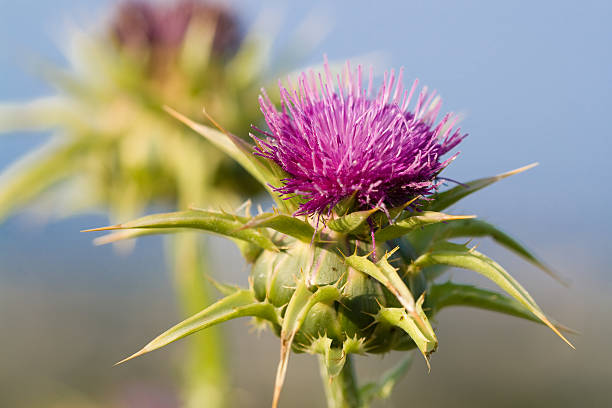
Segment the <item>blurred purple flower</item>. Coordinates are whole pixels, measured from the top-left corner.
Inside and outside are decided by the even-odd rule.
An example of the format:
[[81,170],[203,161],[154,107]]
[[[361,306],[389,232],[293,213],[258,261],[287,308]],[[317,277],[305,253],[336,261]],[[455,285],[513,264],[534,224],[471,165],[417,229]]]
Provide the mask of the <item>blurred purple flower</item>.
[[235,15],[222,6],[195,0],[180,0],[171,6],[155,5],[148,1],[138,0],[133,0],[120,3],[111,25],[112,32],[119,45],[125,48],[136,50],[150,50],[154,52],[165,52],[178,49],[182,44],[190,24],[196,21],[205,24],[215,24],[215,33],[213,43],[213,51],[218,55],[231,54],[235,52],[239,45],[241,40],[240,26]]
[[403,68],[396,79],[394,71],[385,74],[384,80],[375,97],[371,97],[373,82],[371,69],[366,89],[362,85],[363,81],[362,66],[353,73],[348,62],[343,77],[337,76],[337,90],[326,60],[324,75],[315,76],[314,72],[301,73],[296,89],[290,83],[287,89],[279,84],[283,109],[279,112],[262,89],[259,103],[270,131],[253,128],[264,136],[264,140],[252,135],[258,143],[256,154],[272,159],[290,175],[277,190],[283,196],[299,195],[304,199],[296,215],[329,214],[337,203],[355,194],[358,209],[385,208],[401,205],[413,197],[432,193],[440,183],[436,176],[457,156],[441,161],[441,157],[452,149],[466,136],[453,129],[455,121],[450,113],[435,125],[442,101],[424,87],[418,96],[413,110],[407,109],[417,85],[415,80],[410,90],[404,90],[402,83]]

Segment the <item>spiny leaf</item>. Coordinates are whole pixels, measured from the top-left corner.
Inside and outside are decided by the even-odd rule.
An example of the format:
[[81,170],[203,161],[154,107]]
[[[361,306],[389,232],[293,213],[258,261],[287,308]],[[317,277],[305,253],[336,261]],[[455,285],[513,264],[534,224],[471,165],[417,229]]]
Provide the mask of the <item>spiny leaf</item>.
[[270,304],[257,302],[250,290],[241,290],[222,299],[193,316],[176,325],[157,337],[136,353],[116,364],[119,364],[160,348],[195,332],[232,319],[240,317],[255,316],[270,321],[275,324],[279,323],[276,309]]
[[420,321],[425,321],[429,324],[426,316],[422,309],[423,296],[416,303],[416,309],[419,320],[415,319],[413,315],[408,314],[404,308],[381,308],[376,316],[376,320],[380,323],[398,327],[405,331],[414,342],[424,357],[429,369],[429,355],[437,349],[438,341],[430,325],[428,330],[422,330]]
[[532,164],[495,176],[474,180],[452,188],[446,191],[432,195],[430,203],[425,205],[425,209],[432,211],[441,211],[449,207],[466,196],[471,194],[488,186],[493,183],[508,177],[528,170],[538,165],[538,163],[532,163]]
[[568,284],[548,267],[544,264],[525,247],[516,240],[490,223],[477,219],[466,219],[462,220],[456,220],[441,224],[433,225],[425,227],[422,233],[419,231],[415,232],[416,235],[412,241],[420,241],[423,235],[431,235],[434,240],[444,240],[462,237],[489,237],[502,246],[522,257],[545,272],[553,278],[566,285]]
[[334,231],[335,231],[347,234],[352,232],[356,230],[362,226],[372,214],[379,210],[375,207],[374,209],[362,211],[352,212],[344,215],[338,218],[331,220],[327,223],[327,226]]
[[543,322],[526,308],[523,304],[514,299],[493,291],[479,288],[469,285],[457,284],[450,281],[442,284],[432,285],[427,292],[427,305],[430,309],[430,313],[432,316],[438,313],[443,308],[454,306],[464,306],[471,307],[493,311],[529,320],[543,324]]
[[[395,296],[404,308],[399,310],[404,310],[412,323],[408,323],[411,330],[407,332],[413,339],[427,360],[427,356],[430,351],[430,342],[433,341],[437,344],[435,334],[427,318],[421,308],[422,298],[419,302],[415,302],[414,297],[401,278],[398,274],[396,268],[389,264],[388,259],[396,250],[388,253],[379,261],[375,264],[365,257],[360,257],[355,254],[345,258],[346,264],[360,272],[367,274],[381,283]],[[399,317],[390,315],[389,318],[395,318],[399,319]],[[386,311],[381,316],[387,319],[385,315]],[[416,335],[414,330],[419,331]]]
[[417,272],[419,268],[439,264],[443,264],[474,271],[490,279],[511,296],[523,305],[569,345],[574,348],[572,344],[568,341],[548,319],[526,290],[506,271],[498,264],[484,255],[463,245],[454,244],[446,242],[441,242],[435,244],[429,251],[418,258],[409,266],[409,272]]
[[316,303],[334,301],[340,298],[340,292],[338,288],[334,286],[326,286],[318,288],[316,292],[312,293],[304,282],[300,281],[297,285],[296,289],[288,305],[282,322],[280,360],[277,371],[272,408],[277,408],[280,394],[286,375],[287,366],[292,343],[296,333],[300,328],[310,310]]
[[394,386],[408,371],[414,359],[414,354],[412,353],[400,361],[396,366],[384,373],[379,381],[368,383],[361,387],[360,390],[361,397],[366,406],[375,398],[386,399],[390,396]]
[[375,239],[381,241],[386,241],[397,238],[426,225],[448,221],[461,219],[474,218],[474,215],[450,215],[442,213],[429,211],[425,211],[417,215],[413,215],[392,224],[384,228],[377,231],[375,235]]
[[345,365],[348,354],[365,354],[365,338],[359,338],[355,335],[353,338],[349,337],[343,343],[342,348],[332,347],[332,340],[326,336],[319,337],[313,341],[309,349],[311,352],[320,354],[322,357],[321,361],[324,363],[327,371],[327,375],[330,381],[335,377],[340,374]]
[[346,338],[343,344],[342,350],[346,354],[365,354],[366,352],[365,342],[366,338],[359,338],[356,333],[355,336]]
[[221,132],[204,125],[195,122],[167,106],[164,109],[171,115],[204,137],[214,145],[238,162],[248,172],[265,187],[278,206],[283,209],[288,213],[294,213],[297,209],[297,198],[287,199],[280,199],[278,194],[272,188],[282,186],[282,180],[288,176],[277,164],[270,160],[261,157],[254,154],[253,146],[228,132]]
[[104,245],[121,241],[131,239],[135,239],[143,236],[152,235],[169,234],[173,234],[185,231],[185,229],[175,228],[177,229],[167,228],[161,228],[157,229],[153,228],[147,228],[145,229],[137,229],[123,230],[117,231],[98,237],[93,240],[94,245]]
[[324,364],[326,368],[328,377],[332,378],[338,375],[342,370],[346,361],[346,356],[343,349],[332,347],[332,340],[326,336],[322,336],[313,341],[309,348],[309,352],[320,354],[321,356],[321,360]]
[[308,243],[312,242],[315,232],[314,228],[309,224],[295,217],[284,214],[264,213],[253,218],[244,225],[241,229],[254,228],[270,228],[282,233],[296,238],[304,242]]
[[360,272],[367,274],[388,288],[391,292],[396,297],[409,313],[414,313],[416,309],[414,299],[409,290],[399,276],[396,271],[386,260],[393,252],[386,254],[380,262],[384,262],[381,265],[375,264],[369,260],[367,256],[359,256],[355,254],[345,258],[345,262],[351,267]]
[[162,229],[168,228],[172,229],[183,228],[200,229],[226,236],[243,240],[259,246],[264,249],[272,251],[278,251],[277,247],[268,237],[257,231],[240,229],[244,224],[237,220],[232,219],[232,215],[208,211],[194,210],[176,212],[151,215],[147,216],[128,222],[111,226],[86,230],[84,232],[126,229],[141,229],[145,228]]
[[228,296],[233,294],[241,290],[243,290],[239,286],[232,284],[223,283],[213,278],[208,274],[204,274],[205,278],[223,295]]

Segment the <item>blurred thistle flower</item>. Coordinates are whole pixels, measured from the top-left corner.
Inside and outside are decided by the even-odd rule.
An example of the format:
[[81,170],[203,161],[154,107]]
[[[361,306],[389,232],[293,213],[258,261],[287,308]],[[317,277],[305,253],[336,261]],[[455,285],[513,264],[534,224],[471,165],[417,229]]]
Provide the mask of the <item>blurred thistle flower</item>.
[[431,194],[440,183],[435,178],[456,156],[441,161],[441,157],[457,145],[463,138],[458,129],[453,131],[452,115],[446,115],[436,126],[435,122],[441,106],[441,100],[423,89],[418,96],[414,112],[407,109],[417,85],[415,80],[410,90],[404,90],[402,84],[403,68],[396,81],[394,70],[387,75],[374,98],[371,93],[373,82],[371,70],[367,86],[363,88],[363,75],[361,65],[355,74],[347,63],[343,78],[337,77],[338,91],[328,66],[325,62],[325,76],[302,73],[298,80],[298,88],[279,86],[283,105],[280,113],[264,92],[260,99],[260,105],[270,131],[256,130],[267,137],[265,141],[253,136],[258,142],[257,153],[278,163],[290,176],[276,190],[286,196],[298,195],[304,200],[296,215],[329,214],[338,203],[354,195],[359,209],[386,208],[400,205],[412,197]]
[[119,47],[135,53],[150,52],[152,61],[158,61],[162,58],[175,58],[178,54],[192,24],[200,24],[209,26],[213,28],[212,52],[218,56],[228,57],[234,54],[238,49],[242,40],[241,27],[235,14],[225,7],[218,4],[193,0],[182,0],[173,4],[163,5],[155,5],[148,1],[140,0],[133,0],[120,3],[111,24],[111,34],[115,39]]

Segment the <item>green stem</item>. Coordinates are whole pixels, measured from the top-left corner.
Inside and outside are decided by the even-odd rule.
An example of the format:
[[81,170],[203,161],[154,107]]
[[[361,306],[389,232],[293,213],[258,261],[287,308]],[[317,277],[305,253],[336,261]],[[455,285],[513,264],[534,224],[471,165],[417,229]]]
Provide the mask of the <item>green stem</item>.
[[357,408],[361,407],[361,401],[356,377],[352,362],[352,357],[348,355],[344,366],[341,372],[337,376],[329,378],[324,356],[319,357],[320,371],[326,395],[328,408]]
[[[187,408],[220,408],[228,405],[228,377],[221,334],[219,328],[209,328],[205,332],[197,334],[186,339],[188,349],[184,364],[183,406]],[[189,233],[185,232],[172,237],[171,246],[172,263],[177,294],[184,314],[190,316],[200,311],[211,303],[208,283],[205,277],[207,272],[206,255],[201,238],[197,233]]]

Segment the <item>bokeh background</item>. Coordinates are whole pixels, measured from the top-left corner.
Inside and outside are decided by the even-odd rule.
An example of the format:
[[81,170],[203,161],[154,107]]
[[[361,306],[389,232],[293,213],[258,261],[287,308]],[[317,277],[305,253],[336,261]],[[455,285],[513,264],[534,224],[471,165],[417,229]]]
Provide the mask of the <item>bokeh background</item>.
[[[464,407],[603,407],[611,405],[612,357],[610,242],[612,189],[608,185],[612,147],[609,117],[612,110],[612,3],[604,1],[511,1],[293,2],[236,0],[231,2],[247,26],[257,18],[270,19],[269,29],[275,27],[280,44],[304,18],[313,18],[313,38],[330,31],[306,62],[319,63],[324,52],[334,61],[377,52],[374,62],[379,73],[388,67],[405,67],[407,76],[439,90],[445,101],[444,108],[465,114],[462,126],[470,135],[461,145],[461,154],[445,175],[461,181],[491,175],[537,161],[541,164],[527,173],[508,179],[461,202],[454,211],[479,214],[520,238],[572,284],[566,289],[524,262],[484,241],[481,247],[522,282],[550,315],[582,333],[572,338],[577,348],[574,352],[541,326],[486,312],[458,309],[445,311],[438,319],[440,349],[433,357],[430,375],[419,358],[385,406]],[[178,320],[178,309],[161,250],[165,242],[156,236],[140,240],[134,251],[124,256],[109,247],[93,247],[90,236],[77,231],[108,222],[103,213],[49,221],[27,212],[0,225],[0,407],[176,407],[181,343],[115,368],[111,365]],[[113,2],[101,0],[0,1],[0,100],[23,101],[52,91],[27,68],[34,55],[62,64],[60,49],[69,25],[93,29],[104,21]],[[226,324],[226,337],[230,354],[236,407],[268,406],[278,357],[278,341],[271,333],[249,334],[247,320]],[[324,406],[315,358],[295,354],[291,359],[287,383],[282,399],[284,406],[303,407]],[[248,271],[233,247],[213,237],[214,265],[226,281],[246,284]],[[45,133],[15,133],[0,136],[0,169],[47,138]],[[373,378],[398,357],[394,353],[384,358],[370,356],[356,360],[362,379]],[[487,284],[466,271],[454,271],[452,279]]]

